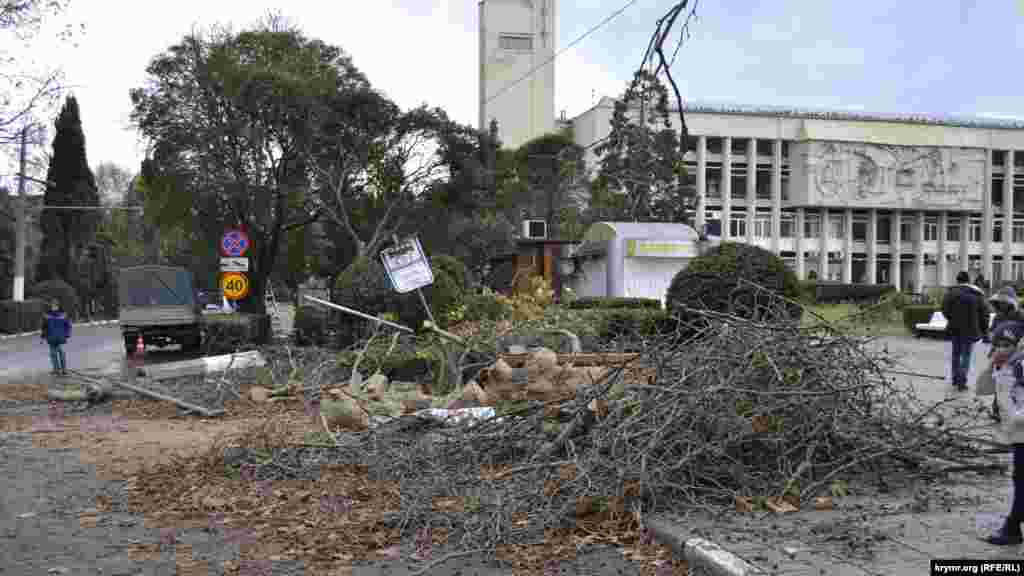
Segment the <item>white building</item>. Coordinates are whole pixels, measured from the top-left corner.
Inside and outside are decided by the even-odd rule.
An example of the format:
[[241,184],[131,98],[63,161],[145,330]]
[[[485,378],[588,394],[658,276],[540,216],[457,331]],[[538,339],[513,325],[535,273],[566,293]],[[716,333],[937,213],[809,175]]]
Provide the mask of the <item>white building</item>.
[[[686,159],[688,176],[698,196],[698,229],[706,223],[711,236],[756,244],[779,254],[803,280],[813,272],[817,278],[846,282],[888,283],[918,292],[929,286],[953,284],[956,273],[968,269],[973,277],[979,272],[995,284],[1005,279],[1024,280],[1024,123],[992,120],[870,115],[855,113],[689,105],[684,110],[690,137]],[[614,100],[608,98],[571,121],[577,143],[586,147],[607,136]]]
[[555,72],[554,61],[556,38],[556,18],[557,0],[480,0],[479,5],[480,96],[479,111],[479,130],[487,132],[492,119],[497,119],[500,138],[504,147],[513,149],[532,139],[555,131]]

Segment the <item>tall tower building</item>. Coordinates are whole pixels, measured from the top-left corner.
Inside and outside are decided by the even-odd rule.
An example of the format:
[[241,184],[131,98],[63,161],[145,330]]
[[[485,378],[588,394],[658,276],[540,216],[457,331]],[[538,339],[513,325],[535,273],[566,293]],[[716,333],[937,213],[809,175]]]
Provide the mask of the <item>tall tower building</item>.
[[554,100],[555,78],[554,62],[556,35],[555,29],[557,0],[479,0],[480,95],[479,128],[486,132],[493,118],[498,121],[500,139],[505,148],[516,148],[531,139],[555,130],[555,107]]

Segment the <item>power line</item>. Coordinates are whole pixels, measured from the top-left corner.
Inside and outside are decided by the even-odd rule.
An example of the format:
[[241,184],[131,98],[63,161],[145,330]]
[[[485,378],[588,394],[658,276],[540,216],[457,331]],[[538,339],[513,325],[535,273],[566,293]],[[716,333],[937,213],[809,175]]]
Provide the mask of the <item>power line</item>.
[[[511,83],[505,86],[495,94],[489,98],[484,99],[483,104],[485,105],[507,92],[524,80],[528,78],[544,67],[551,63],[559,56],[619,16],[639,0],[629,0],[626,4],[597,24],[589,29],[555,54],[544,62],[532,68],[526,73]],[[481,94],[481,98],[485,98],[486,94]]]

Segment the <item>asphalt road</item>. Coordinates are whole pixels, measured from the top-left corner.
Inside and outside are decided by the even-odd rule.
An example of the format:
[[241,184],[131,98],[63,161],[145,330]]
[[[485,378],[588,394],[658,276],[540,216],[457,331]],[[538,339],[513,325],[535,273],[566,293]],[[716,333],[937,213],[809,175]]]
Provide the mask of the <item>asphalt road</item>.
[[[119,326],[115,324],[90,326],[73,326],[71,339],[65,346],[67,364],[69,369],[93,372],[114,371],[119,370],[124,357],[123,345]],[[0,383],[18,382],[33,375],[48,373],[51,370],[48,345],[41,340],[38,335],[0,340]]]

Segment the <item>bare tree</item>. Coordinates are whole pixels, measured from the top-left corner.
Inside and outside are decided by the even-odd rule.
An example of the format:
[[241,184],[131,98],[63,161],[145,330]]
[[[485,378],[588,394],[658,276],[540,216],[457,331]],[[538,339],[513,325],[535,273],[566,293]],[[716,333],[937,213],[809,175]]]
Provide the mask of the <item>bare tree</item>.
[[[0,145],[10,144],[19,140],[22,127],[38,123],[50,112],[55,111],[66,88],[61,70],[46,66],[33,69],[31,62],[32,50],[30,44],[39,33],[42,23],[49,17],[55,16],[67,8],[70,0],[0,0],[0,33],[12,41],[21,41],[26,50],[18,54],[6,49],[0,53]],[[67,24],[57,35],[60,40],[71,40],[76,30]]]

